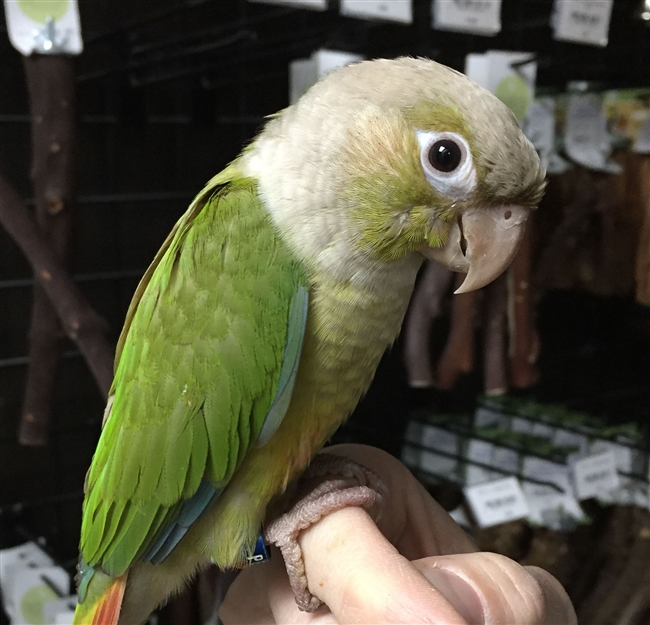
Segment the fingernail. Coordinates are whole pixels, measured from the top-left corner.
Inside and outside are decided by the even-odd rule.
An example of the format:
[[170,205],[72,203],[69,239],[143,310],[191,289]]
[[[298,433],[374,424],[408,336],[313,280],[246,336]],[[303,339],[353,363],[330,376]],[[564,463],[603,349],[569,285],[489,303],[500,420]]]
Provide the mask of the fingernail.
[[465,580],[453,572],[439,568],[434,568],[422,573],[427,579],[447,600],[465,621],[470,625],[478,625],[484,623],[484,612],[480,596],[474,588]]

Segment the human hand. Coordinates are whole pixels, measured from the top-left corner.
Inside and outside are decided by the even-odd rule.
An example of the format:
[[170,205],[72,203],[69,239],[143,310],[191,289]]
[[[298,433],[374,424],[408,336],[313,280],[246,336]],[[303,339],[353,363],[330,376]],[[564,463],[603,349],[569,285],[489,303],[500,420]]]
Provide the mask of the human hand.
[[380,476],[389,490],[377,525],[362,508],[348,508],[332,513],[301,533],[300,540],[310,592],[327,604],[312,614],[299,611],[289,584],[281,554],[276,549],[270,562],[243,570],[231,587],[222,606],[220,616],[225,625],[368,623],[435,623],[441,625],[487,624],[496,623],[515,625],[573,625],[577,623],[575,613],[563,588],[550,574],[536,567],[523,567],[508,558],[493,553],[479,552],[464,532],[397,459],[375,448],[358,445],[339,445],[327,449],[327,453],[340,454],[368,467]]

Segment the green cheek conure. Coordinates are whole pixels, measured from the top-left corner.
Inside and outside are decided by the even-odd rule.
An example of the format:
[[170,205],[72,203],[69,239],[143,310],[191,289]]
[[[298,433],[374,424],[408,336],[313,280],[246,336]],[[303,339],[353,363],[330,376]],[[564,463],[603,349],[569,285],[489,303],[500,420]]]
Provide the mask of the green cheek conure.
[[506,105],[459,73],[429,60],[405,58],[364,62],[333,71],[311,89],[297,103],[276,115],[235,161],[208,183],[173,229],[135,292],[117,348],[115,376],[105,413],[103,430],[87,478],[80,551],[76,624],[137,624],[211,560],[223,569],[239,566],[253,553],[270,500],[282,493],[351,412],[370,384],[382,354],[398,334],[419,268],[425,256],[468,275],[459,292],[481,287],[499,275],[514,256],[528,213],[542,197],[545,174],[535,151]]

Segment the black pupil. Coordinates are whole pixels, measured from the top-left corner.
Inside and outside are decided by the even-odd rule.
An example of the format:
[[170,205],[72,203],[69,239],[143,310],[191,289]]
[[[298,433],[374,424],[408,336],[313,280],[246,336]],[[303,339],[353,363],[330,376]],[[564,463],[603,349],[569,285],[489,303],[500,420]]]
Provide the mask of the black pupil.
[[456,169],[460,163],[461,157],[461,151],[458,145],[452,140],[444,139],[434,143],[429,152],[429,160],[431,164],[436,170],[447,173]]

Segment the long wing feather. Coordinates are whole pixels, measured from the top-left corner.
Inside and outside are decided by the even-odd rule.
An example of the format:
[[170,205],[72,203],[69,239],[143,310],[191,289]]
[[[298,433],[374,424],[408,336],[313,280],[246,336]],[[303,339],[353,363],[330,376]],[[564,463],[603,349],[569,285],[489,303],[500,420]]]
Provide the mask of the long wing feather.
[[138,558],[161,563],[200,514],[218,497],[251,445],[267,442],[286,412],[302,347],[308,298],[303,272],[281,240],[259,202],[254,180],[238,178],[234,168],[213,180],[177,224],[136,290],[118,346],[115,378],[105,426],[89,473],[82,528],[81,553],[86,563],[117,578]]

